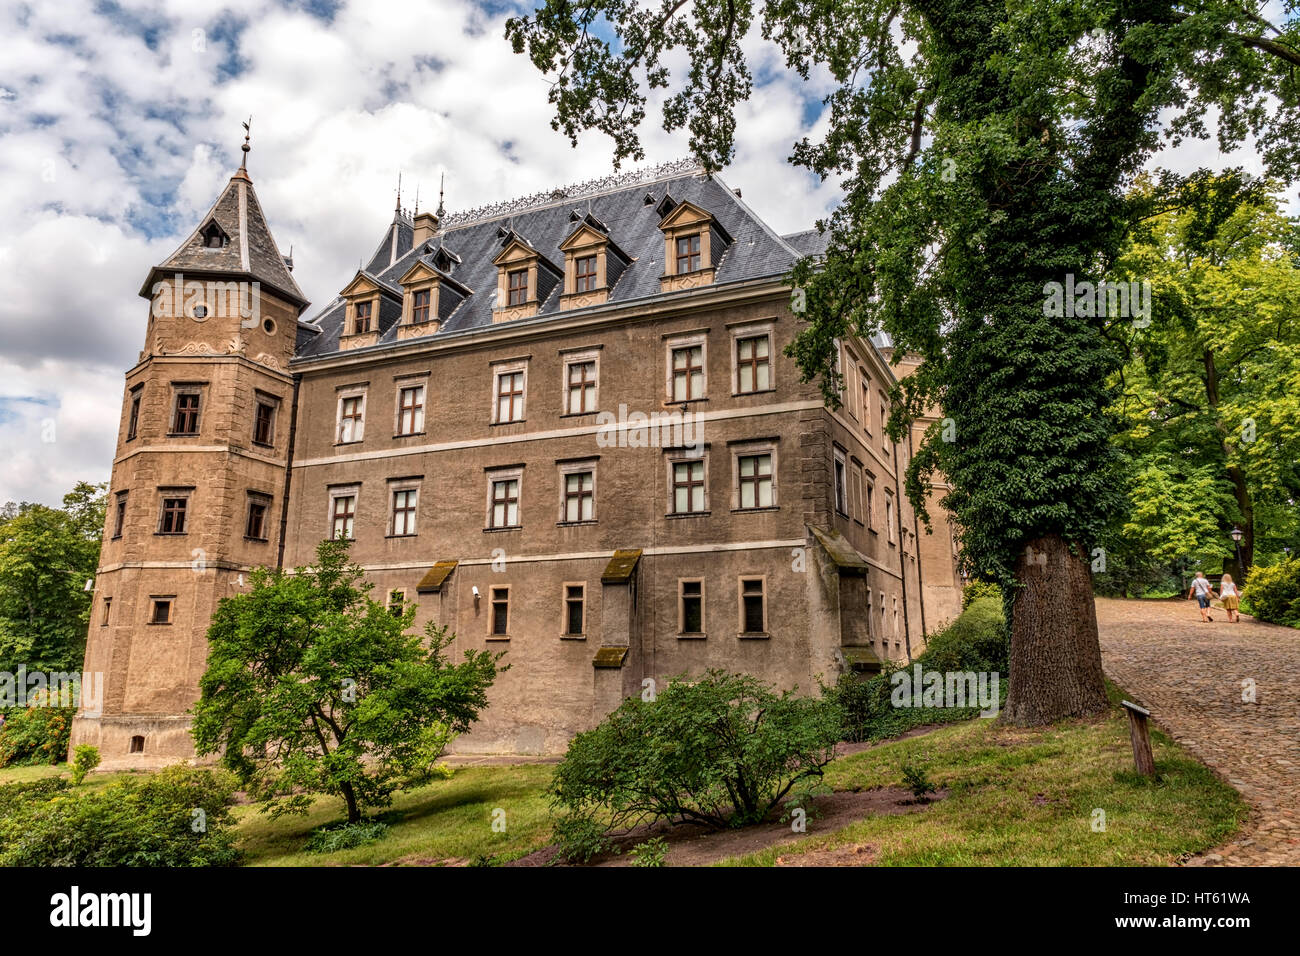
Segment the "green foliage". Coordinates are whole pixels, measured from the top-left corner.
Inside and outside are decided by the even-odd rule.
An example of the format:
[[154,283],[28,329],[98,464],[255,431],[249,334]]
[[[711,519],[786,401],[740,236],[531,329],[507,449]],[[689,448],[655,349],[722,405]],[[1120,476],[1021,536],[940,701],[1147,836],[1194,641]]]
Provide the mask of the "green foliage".
[[315,829],[303,848],[307,853],[327,853],[349,849],[375,842],[383,838],[389,830],[389,826],[381,821],[370,820],[357,823],[332,823]]
[[[897,736],[917,726],[969,719],[979,714],[979,707],[940,708],[894,707],[892,700],[894,674],[900,669],[894,662],[886,662],[880,673],[864,679],[853,673],[842,674],[834,686],[823,686],[822,691],[842,716],[842,732],[844,739],[854,742],[884,739]],[[956,619],[943,629],[928,636],[926,650],[913,660],[926,671],[963,671],[1007,673],[1007,643],[1000,599],[990,596],[977,599]],[[999,688],[1000,700],[1005,700],[1005,682]]]
[[937,790],[937,786],[930,780],[927,767],[912,755],[908,755],[899,766],[905,784],[912,793],[915,799],[920,800]]
[[37,691],[29,699],[26,707],[5,709],[5,723],[0,728],[0,767],[13,765],[56,764],[65,761],[69,745],[72,719],[75,715],[75,707],[55,707],[46,705],[49,699],[49,691]]
[[80,745],[75,748],[71,769],[72,781],[74,785],[80,785],[87,774],[101,763],[101,756],[98,748],[92,745]]
[[982,598],[991,597],[1001,602],[1003,594],[1002,590],[997,583],[974,580],[964,586],[962,590],[962,611],[967,610],[973,602]]
[[641,867],[665,867],[666,856],[669,848],[666,840],[662,837],[656,837],[649,840],[635,845],[629,852],[632,866]]
[[80,483],[63,498],[63,510],[27,503],[7,506],[0,518],[0,671],[15,673],[24,665],[28,670],[64,672],[81,669],[93,594],[84,590],[85,581],[95,576],[104,522],[106,485]]
[[0,866],[231,866],[238,861],[229,805],[235,787],[231,775],[177,765],[138,779],[124,779],[99,790],[27,791],[25,799],[6,802],[5,787],[0,790]]
[[68,790],[69,782],[61,777],[55,776],[31,781],[0,786],[0,821],[19,811],[26,804],[38,804],[47,802],[56,795]]
[[820,778],[839,738],[839,713],[825,702],[785,692],[778,695],[756,678],[712,670],[691,681],[676,677],[651,702],[629,697],[595,729],[575,736],[550,785],[554,809],[566,811],[569,819],[596,821],[613,830],[659,819],[682,820],[708,826],[739,826],[763,821],[791,789],[808,778]]
[[1300,628],[1300,558],[1291,558],[1270,566],[1256,566],[1251,569],[1243,593],[1243,607],[1248,603],[1249,612],[1260,620]]
[[236,772],[243,786],[273,815],[305,812],[314,793],[339,794],[347,805],[349,823],[360,822],[362,807],[389,806],[393,793],[443,775],[436,763],[452,736],[467,731],[487,703],[486,693],[498,673],[501,654],[467,651],[461,663],[452,665],[443,653],[455,636],[431,623],[423,638],[407,633],[414,620],[414,605],[397,616],[371,598],[360,567],[348,560],[348,541],[324,541],[318,548],[316,566],[289,572],[261,568],[252,572],[249,591],[221,601],[208,631],[209,656],[192,730],[198,754],[221,753],[223,764]]
[[607,828],[589,816],[569,815],[558,819],[553,826],[553,835],[557,845],[559,858],[569,863],[585,863],[595,856],[613,849],[613,844],[607,833]]

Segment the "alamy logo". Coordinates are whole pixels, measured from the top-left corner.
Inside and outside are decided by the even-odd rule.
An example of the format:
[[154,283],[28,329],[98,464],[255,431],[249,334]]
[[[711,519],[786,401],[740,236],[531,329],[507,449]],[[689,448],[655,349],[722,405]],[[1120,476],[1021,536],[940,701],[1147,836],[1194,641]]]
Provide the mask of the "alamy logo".
[[980,707],[980,717],[997,717],[1000,704],[1000,684],[998,672],[955,672],[925,671],[919,663],[911,669],[902,669],[892,675],[891,704],[897,708],[941,708]]
[[1149,281],[1107,282],[1076,282],[1073,273],[1066,275],[1064,284],[1053,281],[1045,284],[1043,288],[1044,297],[1043,314],[1049,317],[1106,317],[1135,319],[1134,325],[1143,328],[1150,324],[1151,304],[1151,289]]
[[16,673],[0,671],[0,709],[36,706],[61,707],[79,707],[83,716],[97,717],[102,715],[104,676],[101,672],[29,672],[21,666]]
[[157,318],[188,316],[200,324],[210,318],[241,318],[241,328],[254,328],[260,323],[260,282],[205,280],[186,280],[180,272],[174,274],[171,282],[156,281],[151,288],[152,302],[152,315]]
[[681,411],[644,413],[639,411],[629,412],[626,404],[619,404],[617,417],[612,411],[601,411],[597,417],[596,443],[601,447],[642,448],[646,447],[683,448],[695,451],[702,450],[703,417],[699,414]]
[[151,929],[151,893],[82,893],[77,885],[73,885],[69,893],[56,893],[51,898],[50,925],[56,927],[131,927],[135,936],[149,936]]

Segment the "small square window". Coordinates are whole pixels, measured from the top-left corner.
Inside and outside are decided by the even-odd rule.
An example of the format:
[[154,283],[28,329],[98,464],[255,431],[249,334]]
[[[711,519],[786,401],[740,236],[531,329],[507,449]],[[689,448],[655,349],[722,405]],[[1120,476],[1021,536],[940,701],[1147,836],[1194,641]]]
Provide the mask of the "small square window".
[[152,609],[150,623],[158,625],[166,625],[172,623],[172,609],[173,601],[169,598],[154,598],[152,602]]

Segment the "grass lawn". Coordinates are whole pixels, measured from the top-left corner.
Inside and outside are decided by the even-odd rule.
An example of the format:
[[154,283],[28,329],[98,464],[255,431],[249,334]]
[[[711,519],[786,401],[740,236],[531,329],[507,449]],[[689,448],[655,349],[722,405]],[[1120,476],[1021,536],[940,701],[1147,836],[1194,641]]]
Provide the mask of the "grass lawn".
[[[1149,782],[1134,775],[1126,719],[1118,707],[1119,693],[1111,686],[1112,711],[1103,719],[1029,731],[977,718],[836,760],[827,769],[826,782],[837,791],[904,785],[901,764],[909,757],[925,766],[931,780],[949,793],[921,813],[872,817],[829,833],[818,833],[815,815],[808,822],[810,834],[799,842],[724,861],[723,865],[773,865],[778,857],[805,855],[810,863],[837,847],[870,846],[872,862],[882,865],[1162,865],[1221,844],[1236,830],[1247,809],[1236,793],[1157,730],[1152,733],[1159,779]],[[452,777],[397,796],[393,807],[379,816],[392,826],[379,842],[322,855],[301,852],[312,828],[343,818],[341,800],[319,798],[308,815],[272,820],[250,805],[234,810],[246,863],[255,866],[373,865],[399,861],[432,866],[450,861],[505,862],[551,843],[546,787],[553,764],[459,767]],[[0,769],[0,784],[30,780],[65,771],[64,766]],[[121,775],[92,773],[84,786],[101,787]],[[1105,810],[1105,832],[1092,829],[1095,809]],[[504,832],[492,828],[496,810],[504,811]]]
[[[1247,809],[1237,793],[1158,730],[1151,731],[1158,775],[1152,782],[1134,774],[1126,717],[1118,707],[1119,693],[1110,686],[1112,709],[1105,719],[1091,723],[1074,722],[1034,731],[1011,728],[981,718],[838,760],[828,768],[826,782],[836,790],[903,784],[899,766],[907,757],[920,758],[933,782],[949,789],[950,795],[920,814],[870,818],[829,834],[812,835],[794,846],[766,850],[724,862],[728,865],[772,865],[778,857],[818,853],[838,847],[866,844],[874,849],[877,865],[1083,865],[1168,865],[1183,856],[1220,845],[1236,830]],[[1093,831],[1093,812],[1105,810],[1105,832]]]

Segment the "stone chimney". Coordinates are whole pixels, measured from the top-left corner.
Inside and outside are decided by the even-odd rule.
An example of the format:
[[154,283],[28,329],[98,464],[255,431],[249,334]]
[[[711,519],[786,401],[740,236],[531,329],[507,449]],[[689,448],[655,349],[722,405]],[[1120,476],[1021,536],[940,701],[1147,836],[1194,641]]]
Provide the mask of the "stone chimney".
[[439,224],[439,219],[435,214],[427,212],[416,213],[414,219],[413,248],[431,239],[437,231]]

